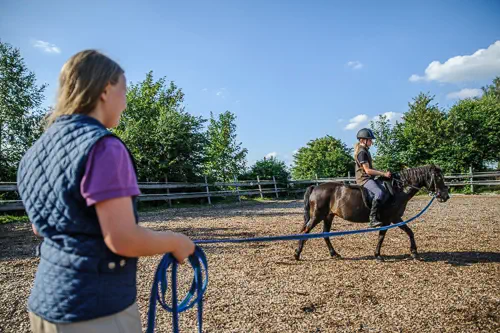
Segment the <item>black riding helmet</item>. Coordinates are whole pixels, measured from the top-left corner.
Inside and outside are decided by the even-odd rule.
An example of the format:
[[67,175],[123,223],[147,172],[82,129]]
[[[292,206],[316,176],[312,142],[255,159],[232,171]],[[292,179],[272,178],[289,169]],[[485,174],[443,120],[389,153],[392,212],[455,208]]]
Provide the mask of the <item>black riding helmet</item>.
[[364,129],[359,130],[357,134],[357,139],[375,139],[375,137],[371,129],[366,128],[362,128]]

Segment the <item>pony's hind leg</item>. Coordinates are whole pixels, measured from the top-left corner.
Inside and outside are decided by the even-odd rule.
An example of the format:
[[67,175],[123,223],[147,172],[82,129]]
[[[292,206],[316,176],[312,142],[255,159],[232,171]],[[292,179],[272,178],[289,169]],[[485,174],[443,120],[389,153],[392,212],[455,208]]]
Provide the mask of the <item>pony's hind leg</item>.
[[385,235],[387,232],[387,230],[383,230],[379,231],[379,236],[378,243],[376,248],[375,255],[376,260],[380,262],[384,261],[383,257],[380,254],[381,249],[385,236]]
[[[324,223],[323,232],[330,232],[331,230],[332,223],[335,215],[331,213],[324,219]],[[329,237],[325,237],[324,239],[329,250],[329,252],[332,258],[341,258],[341,255],[335,251]]]
[[[313,216],[305,225],[302,230],[303,233],[307,234],[322,220],[317,215],[313,215]],[[298,259],[299,261],[301,252],[302,252],[305,241],[306,240],[299,240],[298,243],[298,247],[295,251],[295,255],[294,256],[297,261]]]

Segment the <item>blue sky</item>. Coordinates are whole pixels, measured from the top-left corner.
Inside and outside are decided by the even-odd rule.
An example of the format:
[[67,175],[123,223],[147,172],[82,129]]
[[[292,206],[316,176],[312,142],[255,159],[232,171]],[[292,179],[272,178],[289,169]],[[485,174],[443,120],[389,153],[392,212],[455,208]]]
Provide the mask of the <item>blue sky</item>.
[[238,138],[249,151],[248,158],[249,164],[271,153],[290,164],[294,151],[313,139],[329,134],[342,140],[350,147],[354,144],[356,130],[378,115],[386,113],[395,120],[407,110],[408,102],[421,91],[433,93],[440,106],[449,107],[459,98],[477,95],[478,89],[500,72],[500,40],[500,1],[251,1],[52,1],[0,0],[0,38],[20,49],[29,68],[35,72],[40,83],[48,83],[45,105],[53,104],[57,86],[57,76],[62,65],[72,54],[87,48],[99,49],[118,61],[125,68],[128,81],[141,81],[149,70],[153,70],[157,78],[165,76],[184,90],[186,111],[206,117],[229,109],[237,115]]

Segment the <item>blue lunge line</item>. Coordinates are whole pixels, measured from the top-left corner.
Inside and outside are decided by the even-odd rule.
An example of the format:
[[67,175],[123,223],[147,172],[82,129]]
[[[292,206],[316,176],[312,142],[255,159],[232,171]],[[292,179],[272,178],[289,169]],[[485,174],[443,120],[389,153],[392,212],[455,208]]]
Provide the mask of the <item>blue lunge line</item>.
[[422,215],[430,206],[435,198],[436,197],[432,197],[432,198],[425,208],[419,213],[413,217],[405,221],[390,225],[377,228],[363,229],[358,230],[342,231],[324,233],[306,234],[299,234],[280,236],[257,237],[251,238],[237,239],[221,239],[195,240],[194,243],[199,244],[231,243],[263,242],[279,241],[300,240],[304,240],[309,239],[330,237],[364,233],[378,231],[387,230],[404,225],[414,220]]
[[[194,253],[189,257],[189,261],[194,271],[194,278],[190,290],[180,304],[178,304],[177,293],[177,270],[178,264],[176,259],[170,254],[166,254],[160,262],[156,271],[152,288],[149,307],[147,333],[154,333],[156,311],[156,305],[157,301],[165,310],[172,313],[173,319],[173,333],[179,333],[179,328],[178,321],[179,313],[186,311],[196,304],[198,305],[198,332],[202,333],[203,294],[206,290],[208,282],[208,264],[205,254],[201,248],[196,247]],[[167,271],[170,266],[172,267],[172,274],[171,278],[172,288],[172,307],[168,306],[165,299],[165,295],[168,287],[167,276]],[[203,275],[202,268],[205,272],[205,280],[203,280]],[[196,299],[194,297],[196,292]],[[161,286],[161,292],[159,289]]]
[[[173,318],[173,333],[179,333],[179,327],[178,322],[179,314],[198,304],[198,332],[202,333],[203,296],[206,290],[208,282],[208,264],[204,251],[196,245],[195,252],[188,258],[194,271],[194,278],[190,289],[188,293],[180,304],[178,304],[177,295],[177,270],[178,264],[175,258],[170,254],[166,254],[160,262],[156,271],[153,283],[148,314],[148,322],[147,333],[153,333],[155,325],[156,307],[157,301],[166,310],[172,313]],[[429,203],[415,216],[405,221],[399,223],[377,228],[309,234],[300,234],[281,236],[255,237],[251,238],[220,239],[196,240],[193,243],[198,244],[237,243],[301,240],[339,236],[355,234],[386,230],[405,225],[421,216],[431,205],[435,198],[434,195]],[[165,295],[168,287],[167,278],[167,270],[172,265],[172,308],[166,304]],[[203,269],[205,272],[205,280],[203,280]]]

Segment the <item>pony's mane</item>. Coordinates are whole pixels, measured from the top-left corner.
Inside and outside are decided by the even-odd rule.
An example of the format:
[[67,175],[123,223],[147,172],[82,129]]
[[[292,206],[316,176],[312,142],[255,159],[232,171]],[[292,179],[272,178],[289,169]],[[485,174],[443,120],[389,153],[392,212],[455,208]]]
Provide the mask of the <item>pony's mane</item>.
[[425,166],[412,168],[401,170],[398,174],[400,178],[403,182],[407,184],[418,183],[420,184],[424,183],[432,172],[438,169],[435,165],[427,165]]

